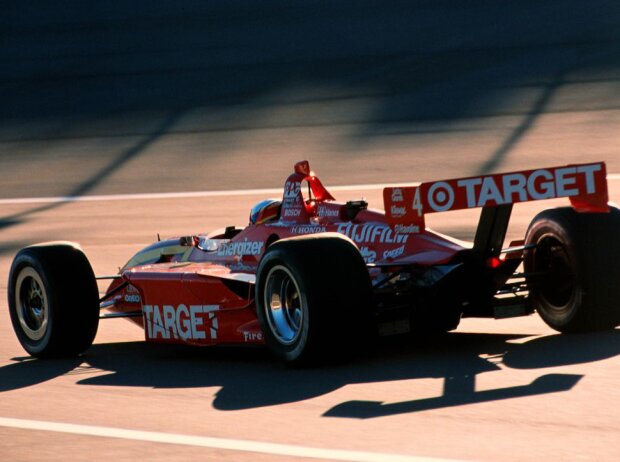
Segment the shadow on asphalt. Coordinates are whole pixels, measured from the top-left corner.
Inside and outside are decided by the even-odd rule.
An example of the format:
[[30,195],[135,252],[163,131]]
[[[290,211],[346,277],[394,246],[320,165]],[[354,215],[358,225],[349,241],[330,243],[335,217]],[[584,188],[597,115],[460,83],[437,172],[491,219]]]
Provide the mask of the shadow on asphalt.
[[[308,100],[316,102],[360,95],[371,96],[379,102],[363,126],[362,137],[383,133],[389,124],[415,120],[450,119],[501,112],[523,113],[523,106],[496,99],[497,89],[523,85],[543,86],[541,99],[532,107],[542,109],[560,73],[586,66],[612,68],[620,66],[618,24],[620,9],[614,2],[568,0],[560,7],[552,2],[504,3],[446,1],[344,2],[286,2],[271,0],[257,3],[242,0],[233,2],[185,2],[182,9],[173,3],[116,2],[94,5],[73,2],[70,9],[43,3],[28,8],[13,0],[6,3],[1,20],[4,41],[0,56],[4,72],[0,80],[0,121],[75,117],[76,124],[83,116],[108,116],[138,111],[173,112],[180,108],[213,107],[221,110],[230,105],[249,104],[257,106]],[[235,110],[219,112],[236,125],[248,123],[248,112]],[[50,137],[62,136],[63,128],[57,124],[48,127]],[[117,132],[133,131],[131,126],[122,125]],[[298,90],[315,88],[307,94]],[[42,129],[36,138],[47,135]]]
[[165,135],[181,116],[185,110],[177,110],[165,117],[155,129],[134,145],[123,151],[116,157],[99,170],[95,172],[89,177],[84,179],[70,191],[66,195],[66,200],[48,203],[9,215],[0,218],[0,230],[20,224],[27,220],[30,216],[60,207],[71,202],[76,198],[86,195],[99,185],[107,180],[110,176],[124,168],[126,164],[138,157],[147,149]]
[[[0,79],[0,120],[12,128],[0,134],[0,141],[50,140],[84,136],[146,136],[143,140],[93,176],[79,179],[71,194],[85,194],[169,129],[214,132],[270,128],[261,109],[307,103],[316,107],[326,103],[344,103],[340,109],[328,111],[317,120],[292,117],[284,126],[354,125],[350,152],[356,152],[355,145],[371,142],[374,137],[406,134],[406,123],[513,115],[523,120],[478,170],[484,174],[496,168],[548,107],[558,89],[569,82],[585,82],[620,67],[619,6],[606,0],[566,1],[561,9],[554,2],[504,3],[445,1],[349,2],[284,2],[272,0],[256,3],[242,0],[234,2],[185,2],[183,8],[168,3],[113,2],[97,5],[74,3],[69,9],[41,3],[29,8],[16,1],[7,1],[0,19],[3,35],[0,62],[4,71]],[[553,110],[618,108],[618,98],[593,96],[572,107],[558,107]],[[215,115],[185,127],[178,119],[197,108],[210,108]],[[162,120],[145,131],[135,113],[155,115]],[[345,106],[347,101],[372,100],[372,109]],[[85,120],[98,121],[93,129],[82,126]],[[518,91],[532,89],[525,97]],[[1,156],[13,155],[8,148]]]
[[[357,153],[356,147],[380,137],[406,134],[410,122],[455,121],[471,117],[518,116],[522,120],[476,170],[480,175],[497,169],[550,105],[561,86],[620,68],[619,8],[614,2],[570,0],[560,8],[549,2],[503,4],[417,1],[339,3],[316,1],[290,3],[273,0],[258,3],[241,0],[234,2],[185,2],[183,8],[167,3],[109,2],[99,5],[72,3],[69,9],[37,2],[36,7],[24,7],[21,2],[7,1],[0,22],[2,33],[0,92],[0,119],[9,129],[0,134],[0,143],[96,136],[118,137],[141,136],[133,146],[121,151],[97,171],[80,173],[67,183],[66,196],[81,196],[91,192],[173,130],[206,132],[249,131],[271,127],[261,114],[263,109],[304,103],[317,107],[329,102],[341,104],[340,109],[322,112],[318,120],[292,117],[285,127],[335,125],[353,126],[348,152]],[[63,204],[57,202],[0,218],[0,230],[26,221],[33,215]],[[587,98],[576,107],[560,107],[553,110],[618,108],[618,98],[607,97],[598,102]],[[211,116],[186,128],[181,119],[196,108],[209,109]],[[134,114],[154,114],[159,121],[146,130]],[[345,102],[373,101],[370,110],[350,109]],[[95,128],[83,127],[84,121],[95,121]],[[16,155],[9,149],[4,149],[0,157]],[[519,91],[531,89],[525,98]],[[453,130],[445,123],[443,131]]]
[[[437,338],[421,340],[400,339],[381,342],[365,354],[347,364],[307,369],[290,369],[272,358],[267,350],[262,348],[194,348],[148,344],[141,342],[106,344],[95,344],[82,358],[62,360],[35,360],[27,358],[13,358],[16,363],[0,368],[0,392],[31,386],[64,375],[75,375],[77,384],[115,387],[178,388],[220,387],[212,406],[220,410],[241,410],[301,401],[329,393],[346,385],[429,378],[444,378],[443,396],[386,404],[370,401],[347,401],[325,411],[324,417],[368,418],[565,391],[575,386],[583,376],[575,374],[543,373],[531,383],[520,383],[492,390],[475,391],[476,376],[484,372],[499,371],[503,368],[542,369],[600,361],[620,354],[620,331],[573,335],[552,335],[520,343],[512,342],[524,337],[518,335],[463,333],[453,333]],[[81,378],[100,371],[104,374]]]

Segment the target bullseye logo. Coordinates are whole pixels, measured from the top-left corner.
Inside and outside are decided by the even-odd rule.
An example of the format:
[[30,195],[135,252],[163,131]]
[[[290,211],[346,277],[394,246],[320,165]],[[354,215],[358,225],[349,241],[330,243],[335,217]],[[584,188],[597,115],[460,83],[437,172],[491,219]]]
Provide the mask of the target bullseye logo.
[[428,203],[434,211],[439,212],[448,210],[453,206],[455,197],[453,188],[451,187],[449,183],[443,182],[436,182],[431,185],[428,191],[427,196]]

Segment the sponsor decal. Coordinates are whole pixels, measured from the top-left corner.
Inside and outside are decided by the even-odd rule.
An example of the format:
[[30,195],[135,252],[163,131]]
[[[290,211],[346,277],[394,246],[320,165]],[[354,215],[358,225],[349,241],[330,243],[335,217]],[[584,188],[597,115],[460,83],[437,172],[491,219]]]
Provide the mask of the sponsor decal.
[[291,234],[310,234],[317,233],[326,232],[326,227],[317,225],[299,225],[291,227]]
[[141,300],[138,289],[134,286],[130,284],[126,287],[125,292],[125,294],[123,298],[124,302],[129,303],[139,303],[142,301]]
[[416,187],[385,188],[383,195],[387,217],[392,225],[401,224],[407,227],[393,227],[397,233],[407,234],[424,229],[424,214],[429,213],[480,207],[484,207],[562,197],[568,197],[572,205],[576,210],[584,212],[604,212],[609,210],[605,163],[595,163],[538,169],[525,171],[424,183]]
[[301,190],[301,184],[298,182],[292,182],[288,181],[285,183],[284,192],[284,199],[293,199],[298,197]]
[[454,203],[454,191],[448,182],[437,182],[432,184],[428,191],[428,200],[430,207],[437,211],[445,211],[450,209]]
[[488,203],[493,202],[498,204],[511,202],[515,200],[520,201],[545,199],[554,197],[575,196],[580,194],[576,174],[585,174],[586,194],[591,194],[595,192],[594,173],[602,169],[602,165],[598,165],[585,165],[577,167],[566,167],[553,170],[542,169],[536,170],[528,175],[520,173],[507,174],[500,177],[497,183],[493,177],[489,177],[461,180],[457,182],[459,187],[465,188],[468,207],[481,207]]
[[141,299],[139,295],[137,294],[125,294],[124,299],[125,302],[128,303],[140,303]]
[[299,208],[287,208],[289,209],[285,209],[284,214],[285,217],[299,217],[301,213],[301,209]]
[[339,215],[339,209],[335,209],[318,205],[317,215],[321,217],[338,217]]
[[246,264],[240,263],[236,263],[229,266],[230,270],[233,271],[253,272],[256,271],[257,267],[255,266],[251,266]]
[[405,215],[406,213],[406,209],[404,206],[400,206],[392,205],[390,210],[393,217],[401,217]]
[[282,206],[284,209],[289,208],[301,208],[302,206],[302,201],[301,196],[297,196],[293,198],[284,198]]
[[[550,169],[541,169],[520,173],[511,173],[500,175],[437,182],[431,183],[426,192],[426,201],[431,211],[439,212],[457,208],[469,208],[545,199],[560,197],[571,197],[583,194],[594,194],[596,190],[595,173],[602,170],[602,163]],[[464,204],[454,204],[463,200],[459,198],[464,198]]]
[[404,248],[404,245],[397,248],[383,252],[383,257],[384,259],[389,258],[396,258],[404,254],[405,246]]
[[176,307],[172,305],[143,305],[143,309],[147,330],[147,337],[150,339],[167,339],[200,340],[208,338],[214,340],[217,338],[218,324],[216,313],[219,309],[219,305],[189,305],[181,304]]
[[397,224],[394,226],[394,230],[398,233],[406,234],[410,234],[419,233],[421,228],[417,225],[407,225]]
[[376,252],[364,246],[360,248],[360,253],[362,257],[366,263],[374,263],[376,259]]
[[392,194],[391,198],[393,202],[402,202],[404,199],[403,195],[402,190],[401,188],[395,188],[392,190]]
[[260,332],[250,332],[244,331],[243,333],[245,342],[259,342],[263,340],[263,334]]
[[256,255],[260,255],[263,249],[264,243],[259,241],[248,241],[246,237],[243,241],[229,242],[220,244],[216,254],[219,256],[235,256]]
[[403,244],[407,242],[409,236],[406,234],[401,234],[393,231],[388,225],[382,224],[362,224],[342,223],[338,225],[337,232],[345,235],[352,239],[357,244],[391,243]]

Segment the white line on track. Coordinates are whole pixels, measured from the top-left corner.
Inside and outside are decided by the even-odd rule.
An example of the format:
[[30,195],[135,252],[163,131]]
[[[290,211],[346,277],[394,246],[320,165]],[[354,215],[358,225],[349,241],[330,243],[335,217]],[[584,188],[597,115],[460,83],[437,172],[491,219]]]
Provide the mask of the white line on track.
[[[219,190],[211,191],[176,192],[166,193],[148,193],[126,194],[99,195],[77,196],[44,197],[24,198],[0,199],[0,205],[21,204],[44,203],[84,202],[97,201],[141,200],[158,199],[170,199],[204,197],[225,197],[234,196],[282,194],[284,188],[265,188],[260,189]],[[418,186],[419,182],[411,183],[373,184],[367,184],[336,186],[329,187],[328,191],[336,191],[375,190],[386,187],[401,186]]]
[[457,462],[457,460],[372,452],[354,451],[262,442],[245,440],[210,437],[158,432],[133,430],[120,428],[74,424],[0,417],[0,426],[14,428],[92,436],[171,444],[237,451],[260,453],[281,456],[312,458],[324,460],[367,462]]
[[[0,205],[34,204],[37,203],[59,203],[80,202],[103,201],[140,200],[165,199],[191,198],[204,197],[229,197],[234,196],[282,194],[283,188],[265,188],[261,189],[250,189],[228,190],[157,193],[118,194],[104,195],[72,196],[18,198],[0,199]],[[417,186],[421,182],[412,182],[408,183],[397,183],[365,184],[334,186],[328,188],[328,190],[336,192],[340,191],[375,190],[382,189],[386,187],[405,186]],[[607,174],[607,181],[616,181],[620,180],[620,174]]]

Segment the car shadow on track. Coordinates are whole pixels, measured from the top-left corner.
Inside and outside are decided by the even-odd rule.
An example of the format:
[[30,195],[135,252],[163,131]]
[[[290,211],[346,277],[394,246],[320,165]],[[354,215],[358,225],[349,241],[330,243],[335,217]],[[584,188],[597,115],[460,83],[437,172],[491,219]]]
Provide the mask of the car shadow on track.
[[444,378],[443,396],[386,404],[370,401],[346,401],[328,410],[322,415],[331,417],[368,418],[564,391],[573,388],[583,376],[571,374],[544,373],[529,384],[518,384],[492,390],[475,391],[475,378],[479,374],[504,368],[541,369],[603,360],[620,354],[620,330],[605,333],[574,335],[550,335],[519,343],[525,336],[502,334],[453,333],[439,338],[416,340],[399,339],[380,343],[365,354],[348,364],[306,369],[290,369],[272,358],[265,348],[215,348],[203,349],[149,344],[138,342],[95,345],[80,359],[42,361],[15,357],[15,363],[0,369],[0,392],[31,386],[64,375],[82,376],[76,383],[84,385],[161,388],[221,387],[212,404],[218,410],[240,410],[300,401],[324,395],[349,384],[356,384],[429,378]]

